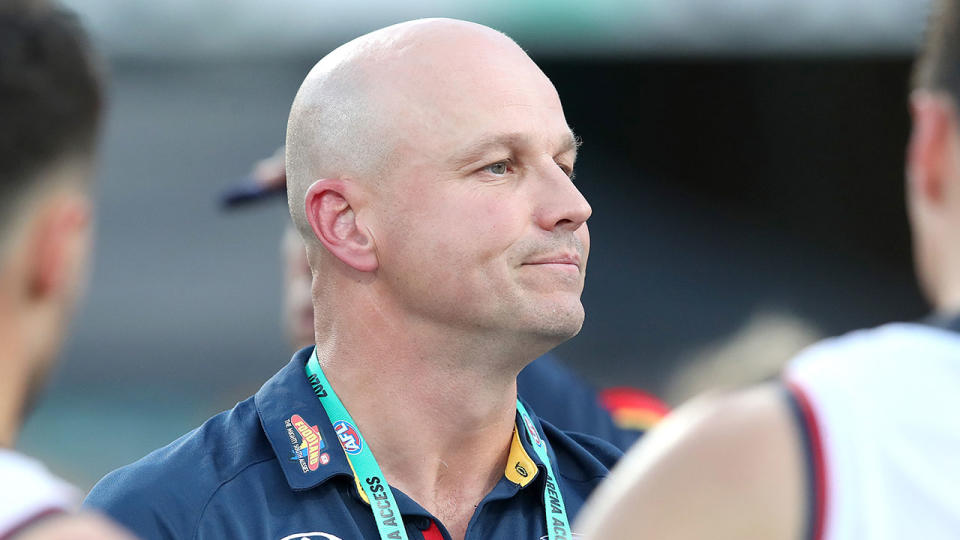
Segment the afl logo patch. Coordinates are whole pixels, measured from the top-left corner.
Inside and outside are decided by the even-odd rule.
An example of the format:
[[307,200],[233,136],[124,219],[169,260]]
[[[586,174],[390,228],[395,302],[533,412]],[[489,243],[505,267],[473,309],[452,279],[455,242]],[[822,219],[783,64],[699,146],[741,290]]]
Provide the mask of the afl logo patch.
[[342,446],[346,453],[352,455],[356,455],[361,452],[363,444],[358,432],[350,423],[340,420],[333,425],[334,429],[337,434]]
[[515,465],[515,470],[521,477],[526,478],[528,477],[528,473],[524,467],[523,467],[519,461]]

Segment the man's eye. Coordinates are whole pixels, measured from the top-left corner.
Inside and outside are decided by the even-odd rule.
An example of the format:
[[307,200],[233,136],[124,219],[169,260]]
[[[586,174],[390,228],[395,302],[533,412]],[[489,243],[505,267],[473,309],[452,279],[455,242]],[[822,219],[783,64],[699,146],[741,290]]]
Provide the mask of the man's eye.
[[485,169],[489,172],[495,175],[505,175],[508,171],[508,165],[505,161],[501,161],[487,166]]

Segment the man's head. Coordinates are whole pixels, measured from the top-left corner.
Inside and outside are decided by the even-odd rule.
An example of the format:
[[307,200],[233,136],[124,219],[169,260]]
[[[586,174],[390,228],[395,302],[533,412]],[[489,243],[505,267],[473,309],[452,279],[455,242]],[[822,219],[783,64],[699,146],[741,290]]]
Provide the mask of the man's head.
[[918,276],[927,296],[939,310],[960,310],[960,115],[960,9],[956,0],[943,0],[935,3],[926,40],[915,65],[911,103],[913,126],[907,155],[908,205],[913,229],[915,258]]
[[74,16],[44,2],[11,1],[0,5],[0,334],[6,348],[0,349],[5,374],[26,378],[34,385],[41,380],[61,341],[70,311],[82,285],[90,238],[90,205],[88,186],[103,98],[100,79],[84,34]]
[[464,21],[429,19],[395,25],[361,37],[333,51],[313,68],[301,87],[291,110],[287,139],[288,191],[292,217],[304,239],[314,276],[314,296],[344,300],[340,304],[323,300],[317,318],[358,303],[373,306],[377,312],[403,316],[411,323],[489,335],[522,335],[552,345],[577,333],[583,321],[580,297],[590,240],[585,223],[592,210],[571,181],[578,143],[565,120],[559,97],[547,77],[512,40],[492,29]]

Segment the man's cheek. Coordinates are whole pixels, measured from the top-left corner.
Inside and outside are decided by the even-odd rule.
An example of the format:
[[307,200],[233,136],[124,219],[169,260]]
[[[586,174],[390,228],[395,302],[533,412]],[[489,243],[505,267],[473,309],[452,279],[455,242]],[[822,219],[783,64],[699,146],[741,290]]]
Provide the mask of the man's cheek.
[[583,223],[573,234],[576,239],[578,246],[581,250],[581,255],[584,259],[589,254],[590,246],[590,237],[589,230],[586,223]]

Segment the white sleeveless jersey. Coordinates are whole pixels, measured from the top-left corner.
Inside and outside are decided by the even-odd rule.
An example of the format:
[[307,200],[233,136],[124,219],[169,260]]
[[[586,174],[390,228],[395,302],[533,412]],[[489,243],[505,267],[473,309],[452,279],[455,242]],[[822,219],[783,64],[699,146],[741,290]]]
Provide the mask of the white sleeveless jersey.
[[859,331],[815,344],[796,357],[789,365],[784,376],[804,417],[811,468],[811,536],[819,540],[960,539],[960,333],[921,324],[890,324],[875,329]]
[[0,540],[4,540],[16,532],[49,514],[75,510],[79,503],[79,493],[71,486],[53,475],[39,462],[11,450],[0,449]]

